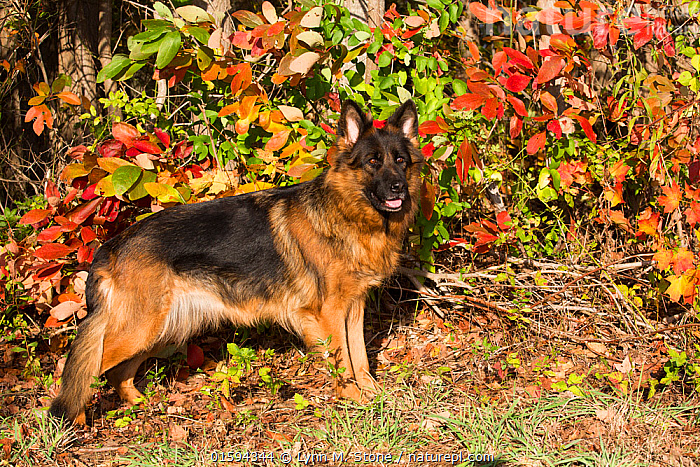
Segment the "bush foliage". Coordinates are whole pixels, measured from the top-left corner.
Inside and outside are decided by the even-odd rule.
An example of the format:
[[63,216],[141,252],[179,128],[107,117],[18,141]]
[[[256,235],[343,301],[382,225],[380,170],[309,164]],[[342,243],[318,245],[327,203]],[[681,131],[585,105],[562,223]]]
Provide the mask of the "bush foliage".
[[[33,226],[39,234],[10,239],[4,250],[3,277],[18,281],[50,316],[45,325],[55,327],[84,314],[84,282],[94,249],[134,221],[173,204],[195,202],[309,180],[333,162],[334,123],[343,99],[353,99],[371,110],[377,126],[403,101],[412,98],[418,104],[423,151],[428,161],[423,174],[420,215],[409,241],[426,269],[434,268],[436,256],[447,250],[473,255],[572,258],[601,266],[634,256],[656,261],[648,276],[653,287],[646,300],[660,297],[696,307],[698,282],[697,225],[700,220],[700,137],[694,115],[700,84],[700,43],[697,29],[698,1],[679,8],[645,2],[619,3],[560,0],[545,9],[490,2],[463,4],[446,0],[431,0],[399,11],[392,5],[379,28],[371,28],[352,17],[343,6],[311,0],[298,0],[283,14],[266,0],[257,11],[235,11],[235,32],[224,38],[220,18],[192,5],[171,9],[156,1],[157,19],[142,19],[142,29],[97,77],[127,82],[152,71],[153,80],[166,80],[171,95],[163,105],[145,95],[111,94],[102,104],[120,109],[122,117],[101,115],[93,104],[64,89],[71,84],[64,76],[51,83],[37,83],[26,120],[37,134],[50,127],[59,103],[81,107],[95,138],[93,145],[72,148],[59,180],[47,181],[45,205],[24,214],[19,223]],[[478,194],[497,186],[508,209],[484,203]]]

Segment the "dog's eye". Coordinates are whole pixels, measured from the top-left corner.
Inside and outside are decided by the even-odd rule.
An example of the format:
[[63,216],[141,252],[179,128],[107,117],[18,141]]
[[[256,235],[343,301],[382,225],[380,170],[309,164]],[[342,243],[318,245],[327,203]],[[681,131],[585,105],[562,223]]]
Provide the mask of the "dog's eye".
[[376,157],[373,157],[369,159],[368,162],[370,165],[377,165],[379,161],[378,160]]
[[402,156],[397,156],[396,158],[396,162],[397,164],[401,164],[401,163],[405,162],[405,158]]

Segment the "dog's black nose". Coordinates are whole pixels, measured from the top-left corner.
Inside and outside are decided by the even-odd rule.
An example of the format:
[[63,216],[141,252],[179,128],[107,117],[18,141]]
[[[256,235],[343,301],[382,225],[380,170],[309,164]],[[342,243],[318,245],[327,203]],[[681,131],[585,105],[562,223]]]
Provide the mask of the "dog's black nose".
[[390,188],[393,193],[399,193],[403,191],[404,189],[404,183],[402,182],[395,182],[391,184]]

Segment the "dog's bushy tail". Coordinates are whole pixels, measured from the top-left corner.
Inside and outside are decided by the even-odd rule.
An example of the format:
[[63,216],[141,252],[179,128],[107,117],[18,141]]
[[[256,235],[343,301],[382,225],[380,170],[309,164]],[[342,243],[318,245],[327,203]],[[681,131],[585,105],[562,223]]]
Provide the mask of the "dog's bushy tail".
[[76,339],[72,344],[66,363],[62,377],[62,382],[58,396],[53,400],[49,412],[53,416],[72,422],[82,413],[91,396],[91,385],[95,377],[100,376],[100,368],[102,360],[104,336],[109,314],[99,309],[91,309],[88,317],[81,325]]

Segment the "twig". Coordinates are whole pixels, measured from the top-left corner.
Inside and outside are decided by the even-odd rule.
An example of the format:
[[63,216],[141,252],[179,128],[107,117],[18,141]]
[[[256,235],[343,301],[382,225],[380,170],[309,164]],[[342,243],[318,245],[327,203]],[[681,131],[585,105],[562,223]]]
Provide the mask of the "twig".
[[[409,279],[416,288],[419,293],[423,295],[427,295],[437,297],[435,294],[422,284],[413,276],[407,275]],[[434,304],[434,300],[426,299],[425,301],[431,308],[436,315],[441,319],[445,320],[445,314]]]

